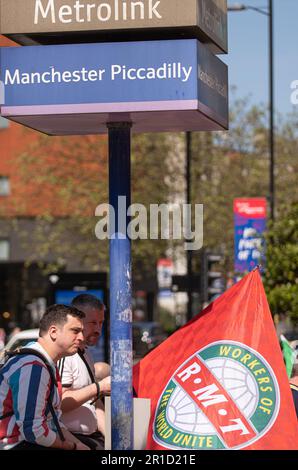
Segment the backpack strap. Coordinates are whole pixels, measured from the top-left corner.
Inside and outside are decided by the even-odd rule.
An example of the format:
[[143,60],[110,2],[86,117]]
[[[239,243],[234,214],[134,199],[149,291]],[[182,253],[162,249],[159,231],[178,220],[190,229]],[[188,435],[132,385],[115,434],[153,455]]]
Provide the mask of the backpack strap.
[[[33,355],[41,359],[47,368],[50,375],[51,382],[50,387],[50,391],[48,399],[48,403],[51,414],[56,428],[59,436],[62,441],[65,441],[65,439],[61,428],[56,414],[52,403],[51,396],[54,389],[54,386],[58,387],[57,381],[53,369],[51,365],[42,353],[33,348],[25,347],[15,351],[7,353],[8,359],[15,356],[29,355]],[[14,415],[13,411],[0,416],[0,421],[10,416]]]
[[79,349],[78,348],[78,353],[81,359],[84,363],[86,367],[90,378],[92,382],[93,383],[97,382],[96,381],[93,373],[84,355],[84,352]]
[[[83,362],[87,370],[92,383],[95,383],[96,381],[93,373],[84,355],[84,353],[82,350],[78,349],[78,354]],[[65,361],[65,357],[62,358],[62,359],[58,361],[58,369],[61,379],[63,376],[64,367]]]
[[64,367],[65,361],[65,357],[63,357],[63,358],[59,360],[57,364],[60,377],[62,379]]

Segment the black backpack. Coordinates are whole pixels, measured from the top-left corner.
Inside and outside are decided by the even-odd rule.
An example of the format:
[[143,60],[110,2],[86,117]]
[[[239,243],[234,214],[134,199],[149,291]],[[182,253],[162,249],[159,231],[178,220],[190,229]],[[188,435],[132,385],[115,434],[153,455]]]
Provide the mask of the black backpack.
[[[50,387],[50,392],[48,398],[49,409],[56,427],[59,436],[62,441],[65,441],[65,439],[55,412],[51,399],[55,386],[58,387],[56,377],[52,368],[52,367],[46,358],[40,352],[33,348],[28,347],[24,347],[16,350],[12,352],[5,352],[5,357],[3,362],[0,366],[0,375],[2,369],[7,363],[10,358],[17,356],[28,355],[32,355],[36,356],[41,359],[44,364],[45,364],[50,375],[51,382]],[[0,416],[0,421],[8,417],[13,416],[14,412],[12,411],[4,415]]]

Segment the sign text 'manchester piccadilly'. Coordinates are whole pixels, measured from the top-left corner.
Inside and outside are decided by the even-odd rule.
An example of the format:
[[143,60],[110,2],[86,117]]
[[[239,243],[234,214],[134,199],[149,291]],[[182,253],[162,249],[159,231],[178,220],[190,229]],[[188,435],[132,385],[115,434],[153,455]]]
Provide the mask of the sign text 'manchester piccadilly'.
[[179,80],[184,83],[188,81],[192,70],[192,66],[186,67],[180,63],[173,63],[165,63],[159,67],[128,67],[124,65],[116,64],[112,64],[107,71],[103,68],[87,70],[84,66],[79,70],[70,71],[68,70],[62,72],[50,66],[49,70],[42,73],[38,72],[29,73],[27,72],[22,72],[17,67],[12,74],[9,69],[5,71],[4,80],[4,85],[24,85],[60,83],[70,83],[103,81],[107,74],[112,82],[118,79],[122,81],[131,80],[157,80],[174,79]]
[[51,43],[56,41],[63,43],[62,33],[85,33],[85,35],[92,32],[97,34],[111,32],[134,33],[132,39],[147,34],[156,34],[160,32],[160,39],[172,31],[176,39],[182,31],[185,37],[196,37],[205,42],[212,44],[215,52],[227,52],[227,0],[143,0],[139,1],[125,0],[0,0],[1,12],[1,33],[11,37],[21,43],[26,44],[37,42],[45,43],[45,36],[39,37],[39,35],[56,34],[51,36]]
[[197,40],[185,40],[147,41],[20,47],[0,48],[0,82],[4,88],[3,104],[1,108],[2,116],[49,134],[77,134],[106,132],[106,123],[116,119],[132,122],[135,132],[153,131],[210,130],[226,129],[228,125],[228,82],[226,65]]

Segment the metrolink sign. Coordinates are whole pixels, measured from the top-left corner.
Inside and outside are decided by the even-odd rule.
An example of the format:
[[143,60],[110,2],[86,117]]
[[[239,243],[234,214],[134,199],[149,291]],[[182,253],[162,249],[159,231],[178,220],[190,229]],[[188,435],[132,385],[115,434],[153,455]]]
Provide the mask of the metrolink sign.
[[43,46],[0,48],[0,77],[4,95],[1,111],[2,116],[46,133],[54,135],[106,133],[106,123],[112,121],[132,121],[134,131],[222,130],[228,127],[228,87],[227,66],[210,52],[208,48],[195,39],[180,40],[150,41]]
[[[124,0],[0,0],[1,33],[14,39],[22,44],[80,42],[80,37],[85,37],[81,42],[87,42],[86,37],[91,38],[95,43],[94,37],[103,37],[105,41],[113,36],[122,39],[129,36],[130,39],[160,39],[185,37],[196,37],[202,41],[209,44],[214,53],[227,52],[227,0],[144,0],[140,1]],[[68,41],[66,34],[70,37]]]

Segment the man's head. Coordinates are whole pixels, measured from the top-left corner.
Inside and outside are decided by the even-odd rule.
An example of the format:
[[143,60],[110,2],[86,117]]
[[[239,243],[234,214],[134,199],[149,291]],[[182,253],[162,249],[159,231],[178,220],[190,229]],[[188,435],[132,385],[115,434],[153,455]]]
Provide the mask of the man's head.
[[49,349],[53,357],[61,357],[75,354],[84,341],[83,330],[83,320],[85,316],[83,312],[75,308],[75,307],[56,304],[56,305],[49,306],[40,321],[40,331],[39,329],[40,342]]
[[94,346],[97,342],[101,334],[104,320],[105,310],[104,304],[98,299],[94,296],[89,294],[80,294],[74,298],[71,305],[75,307],[80,311],[84,312],[85,316],[84,321],[84,334],[85,344],[89,346]]

